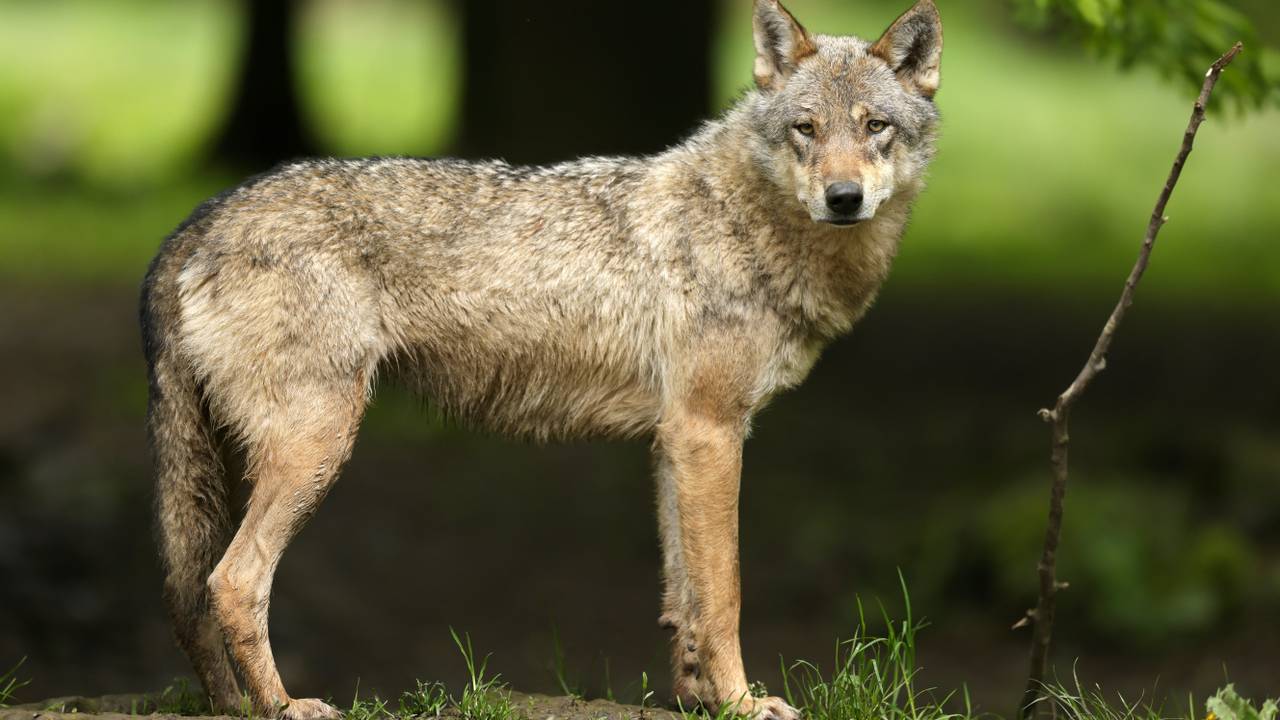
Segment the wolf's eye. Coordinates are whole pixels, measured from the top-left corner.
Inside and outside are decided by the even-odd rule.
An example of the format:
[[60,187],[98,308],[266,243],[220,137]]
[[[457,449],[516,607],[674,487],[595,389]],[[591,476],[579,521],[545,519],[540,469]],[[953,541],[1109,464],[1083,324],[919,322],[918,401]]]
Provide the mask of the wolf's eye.
[[888,123],[882,120],[872,119],[867,124],[867,128],[871,133],[876,134],[883,132],[888,127]]
[[812,137],[816,131],[814,127],[811,123],[805,122],[795,124],[795,130],[807,137]]

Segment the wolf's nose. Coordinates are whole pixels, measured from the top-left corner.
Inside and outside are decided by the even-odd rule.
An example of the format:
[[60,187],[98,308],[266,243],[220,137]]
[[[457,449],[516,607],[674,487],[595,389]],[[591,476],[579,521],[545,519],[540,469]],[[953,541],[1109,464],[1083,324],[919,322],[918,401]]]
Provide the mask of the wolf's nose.
[[846,181],[834,183],[827,187],[825,193],[826,202],[831,211],[839,215],[850,216],[856,214],[863,201],[863,189],[859,183]]

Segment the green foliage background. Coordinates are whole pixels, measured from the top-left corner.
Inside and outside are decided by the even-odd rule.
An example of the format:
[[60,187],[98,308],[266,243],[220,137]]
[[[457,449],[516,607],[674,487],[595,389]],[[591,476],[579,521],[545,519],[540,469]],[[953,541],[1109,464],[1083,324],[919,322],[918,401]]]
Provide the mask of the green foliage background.
[[1202,82],[1207,60],[1220,55],[1236,41],[1242,41],[1250,50],[1233,65],[1233,71],[1221,82],[1221,94],[1243,108],[1273,106],[1280,102],[1280,56],[1274,47],[1263,45],[1251,19],[1240,7],[1220,0],[1013,0],[1023,20],[1045,31],[1061,30],[1082,41],[1099,55],[1116,59],[1125,67],[1147,66],[1167,77],[1181,81],[1189,88],[1198,87]]
[[[1214,1],[1016,0],[1017,15],[1042,29],[1020,31],[1003,0],[940,4],[948,34],[941,105],[946,122],[938,161],[897,276],[899,282],[992,284],[1107,289],[1128,256],[1170,161],[1200,74],[1233,37],[1255,37],[1243,14]],[[60,1],[0,4],[0,153],[10,171],[0,174],[0,275],[41,280],[127,279],[138,273],[161,236],[199,199],[237,179],[201,160],[226,107],[240,44],[236,5],[209,0],[182,3]],[[353,4],[331,0],[310,5],[298,29],[299,82],[309,125],[338,155],[446,152],[458,132],[460,64],[456,19],[447,3],[382,0]],[[1280,221],[1280,206],[1269,200],[1280,153],[1280,122],[1268,73],[1275,55],[1259,41],[1227,72],[1220,101],[1253,111],[1214,114],[1173,205],[1159,262],[1172,268],[1150,284],[1149,293],[1202,293],[1249,302],[1280,292],[1280,245],[1270,241]],[[726,3],[715,59],[720,106],[751,81],[747,3]],[[842,3],[794,0],[792,7],[811,27],[836,34],[884,26],[901,8],[894,2]],[[1131,72],[1115,73],[1111,59],[1090,59],[1079,40],[1132,65]],[[1163,82],[1152,75],[1186,76],[1186,81]],[[48,180],[72,180],[51,193]]]

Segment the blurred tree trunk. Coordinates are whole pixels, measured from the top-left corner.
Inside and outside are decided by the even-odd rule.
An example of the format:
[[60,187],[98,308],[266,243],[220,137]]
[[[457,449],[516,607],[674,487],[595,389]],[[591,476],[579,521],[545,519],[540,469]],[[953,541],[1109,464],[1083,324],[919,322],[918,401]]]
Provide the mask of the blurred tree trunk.
[[247,0],[245,4],[248,38],[230,115],[215,146],[215,154],[218,159],[254,170],[262,170],[278,162],[314,153],[314,148],[303,125],[297,96],[293,57],[292,23],[295,6],[294,0]]
[[461,152],[470,157],[500,156],[514,162],[549,162],[589,154],[646,153],[658,151],[683,139],[709,110],[711,36],[715,3],[707,1],[655,0],[620,2],[613,0],[457,0],[464,19],[466,75]]

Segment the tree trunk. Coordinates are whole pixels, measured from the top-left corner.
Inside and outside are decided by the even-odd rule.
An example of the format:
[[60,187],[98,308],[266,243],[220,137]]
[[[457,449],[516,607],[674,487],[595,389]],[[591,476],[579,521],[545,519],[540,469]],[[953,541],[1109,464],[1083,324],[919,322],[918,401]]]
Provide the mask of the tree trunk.
[[215,154],[218,159],[254,171],[262,170],[278,162],[314,153],[315,149],[303,125],[299,105],[293,59],[292,21],[294,13],[294,0],[249,0],[245,3],[247,12],[247,46],[243,58],[231,112],[215,146]]
[[706,1],[654,0],[621,3],[614,0],[458,0],[464,20],[466,75],[461,153],[469,157],[501,157],[514,162],[550,162],[590,154],[651,153],[672,145],[688,134],[709,111],[709,62],[714,3]]

